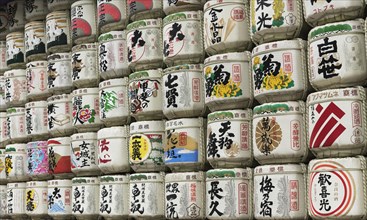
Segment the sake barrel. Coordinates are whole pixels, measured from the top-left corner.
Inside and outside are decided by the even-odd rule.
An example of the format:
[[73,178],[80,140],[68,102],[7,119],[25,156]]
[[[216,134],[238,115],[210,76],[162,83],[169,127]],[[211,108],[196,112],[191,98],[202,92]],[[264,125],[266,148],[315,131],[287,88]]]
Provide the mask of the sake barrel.
[[8,110],[7,108],[6,119],[6,124],[5,135],[8,139],[5,138],[4,144],[5,144],[11,141],[11,142],[16,143],[21,143],[27,141],[28,138],[26,132],[26,131],[25,108],[9,108]]
[[48,183],[48,214],[57,220],[61,220],[67,218],[71,218],[72,206],[72,185],[71,180],[63,179],[58,179],[54,180],[49,180]]
[[149,0],[147,3],[146,0],[127,0],[127,4],[128,14],[131,20],[134,21],[146,19],[157,18],[163,17],[164,16],[163,7],[163,2],[160,0]]
[[250,27],[251,37],[255,43],[260,44],[277,40],[293,39],[301,36],[308,31],[307,25],[305,24],[304,19],[302,7],[302,2],[298,0],[280,1],[273,1],[269,2],[261,1],[257,1],[251,0],[250,17],[251,23]]
[[42,218],[48,217],[48,196],[47,198],[48,190],[48,182],[46,181],[31,181],[26,183],[25,198],[25,204],[26,214],[34,218]]
[[237,168],[233,169],[217,169],[206,171],[206,187],[205,191],[206,197],[206,215],[207,219],[253,219],[253,209],[252,202],[253,196],[253,176],[251,168]]
[[44,20],[46,16],[47,12],[48,14],[47,2],[43,0],[26,0],[25,3],[25,16],[26,20],[31,21],[40,20]]
[[8,106],[17,107],[15,106],[23,107],[27,100],[27,88],[26,71],[23,69],[15,69],[13,70],[9,70],[4,73],[5,81],[5,95],[7,107]]
[[98,28],[101,33],[105,33],[111,31],[115,31],[121,29],[125,29],[126,26],[128,22],[127,5],[127,1],[115,0],[98,0],[97,3],[98,23],[97,21]]
[[47,99],[48,130],[52,136],[61,136],[70,135],[74,133],[75,129],[72,125],[72,108],[71,95],[66,94],[59,95],[53,96]]
[[299,39],[295,39],[293,40],[286,40],[263,44],[255,47],[252,53],[252,75],[253,81],[254,97],[258,102],[263,103],[273,102],[292,101],[305,100],[310,89],[307,71],[306,41]]
[[7,214],[13,218],[17,219],[26,219],[27,217],[25,210],[26,206],[25,205],[25,193],[26,183],[16,182],[18,183],[8,183],[7,186]]
[[164,121],[140,121],[138,122],[134,122],[130,124],[129,154],[130,165],[132,169],[136,172],[142,172],[163,171],[166,169],[164,163],[164,150],[165,130],[165,126]]
[[164,204],[164,178],[165,174],[162,172],[158,173],[138,173],[130,175],[130,184],[129,191],[130,211],[129,216],[137,218],[163,219],[165,215]]
[[128,151],[129,133],[129,126],[120,126],[118,127],[114,127],[104,128],[98,131],[97,135],[99,152],[98,153],[99,157],[98,166],[104,174],[116,173],[129,172],[130,170]]
[[7,6],[8,22],[9,31],[13,32],[16,31],[23,31],[26,20],[25,19],[25,5],[23,0],[14,0],[16,1],[11,1],[7,3],[6,8]]
[[98,155],[99,149],[98,151],[97,133],[91,132],[86,133],[78,133],[71,136],[71,171],[78,176],[98,176],[101,172],[98,166]]
[[74,1],[71,6],[71,34],[72,32],[71,38],[73,43],[75,44],[88,43],[92,43],[96,41],[98,35],[96,13],[96,2],[92,0],[82,0],[80,1]]
[[126,52],[126,46],[127,48],[126,39],[126,35],[124,31],[111,31],[100,35],[98,39],[99,43],[98,54],[99,74],[102,79],[108,79],[121,77],[128,76],[131,70],[128,67],[128,56]]
[[364,178],[366,174],[366,159],[360,156],[358,157],[337,158],[323,159],[316,159],[309,162],[308,171],[308,211],[312,219],[341,219],[360,219],[366,217],[366,198],[365,194],[366,190],[366,179]]
[[130,68],[135,71],[139,71],[159,68],[163,68],[162,45],[162,19],[149,19],[137,21],[130,23],[127,27],[127,34],[126,39],[127,43],[128,63]]
[[188,11],[167,15],[163,20],[163,60],[168,67],[176,65],[191,63],[191,64],[200,63],[204,61],[205,56],[203,34],[202,25],[203,15],[202,11]]
[[360,87],[353,88],[350,88],[327,90],[310,94],[307,100],[307,104],[308,140],[310,150],[319,158],[332,157],[344,157],[356,155],[364,155],[366,151],[366,119],[365,115],[366,101],[366,96],[364,88]]
[[340,88],[351,86],[366,85],[367,83],[367,64],[363,62],[366,58],[365,44],[365,22],[362,18],[357,20],[347,21],[328,24],[322,26],[316,27],[310,31],[308,36],[309,48],[309,76],[311,85],[318,91],[327,89]]
[[130,114],[137,120],[157,120],[163,118],[163,103],[162,91],[163,87],[162,82],[162,69],[157,69],[155,70],[140,71],[134,73],[129,76],[129,92],[130,110]]
[[72,54],[71,52],[72,60],[71,58],[72,64],[72,76],[71,74],[73,85],[78,88],[91,87],[97,87],[99,82],[99,78],[97,66],[97,49],[98,45],[95,43],[88,44],[83,44],[77,45],[72,48]]
[[242,53],[230,53],[211,56],[205,60],[203,73],[205,82],[205,103],[209,108],[212,111],[235,109],[243,109],[251,106],[253,101],[253,95],[252,84],[250,74],[250,52],[244,52]]
[[174,173],[166,174],[165,179],[165,201],[166,219],[205,219],[204,207],[205,205],[205,172],[184,172],[182,173]]
[[[27,62],[46,59],[46,37],[45,22],[43,21],[33,21],[26,24],[24,32],[25,54],[27,61]],[[35,0],[38,1],[40,0]]]
[[202,75],[203,65],[199,64],[188,64],[186,65],[181,65],[173,67],[167,68],[164,70],[164,74],[162,80],[164,82],[163,93],[164,98],[163,107],[163,112],[166,117],[170,119],[186,117],[199,117],[204,115],[206,111],[204,95],[204,81]]
[[128,77],[113,79],[104,81],[99,84],[99,99],[100,113],[99,111],[101,121],[107,126],[111,126],[122,125],[127,124],[130,120],[130,113],[128,95]]
[[47,69],[48,92],[54,95],[57,95],[65,93],[70,93],[73,89],[72,72],[71,57],[70,53],[55,53],[53,54],[48,56],[47,59],[48,62]]
[[205,50],[210,55],[218,54],[228,52],[240,52],[251,49],[252,45],[250,34],[249,9],[249,5],[248,1],[236,0],[229,1],[216,0],[212,1],[208,1],[204,6],[204,27],[203,25]]
[[[27,165],[28,163],[27,170],[27,175],[31,177],[33,181],[34,180],[42,180],[51,179],[52,177],[49,173],[49,163],[48,150],[47,141],[33,141],[35,142],[31,142],[27,143]],[[47,209],[46,212],[47,214]]]
[[207,132],[206,139],[206,157],[211,166],[215,168],[234,168],[238,167],[251,166],[253,162],[252,137],[252,112],[249,108],[245,110],[236,110],[218,111],[208,114]]
[[27,159],[26,144],[11,144],[6,146],[5,153],[5,169],[7,178],[9,182],[22,181],[26,181],[30,179],[26,174],[27,170]]
[[306,0],[303,1],[304,15],[305,19],[310,25],[314,27],[326,24],[326,23],[330,23],[339,21],[350,20],[357,18],[364,18],[364,10],[366,5],[364,1],[323,1]]
[[307,219],[308,216],[307,211],[307,192],[306,188],[307,182],[307,169],[305,164],[285,164],[283,165],[271,165],[259,166],[254,169],[254,215],[256,219]]
[[[47,52],[55,53],[66,52],[70,52],[72,47],[71,34],[71,29],[70,12],[67,10],[63,10],[59,11],[54,11],[46,15],[46,42]],[[63,0],[50,0],[56,3],[62,3]],[[50,4],[50,1],[47,2]],[[70,5],[67,6],[70,7]],[[68,1],[70,0],[65,0]]]
[[97,220],[99,213],[99,188],[100,182],[98,177],[76,177],[72,179],[72,215],[81,220]]
[[47,89],[48,82],[47,71],[48,64],[47,61],[35,61],[27,63],[26,73],[27,85],[27,99],[30,101],[35,101],[44,100],[48,98],[51,94],[50,93]]
[[103,125],[100,119],[99,112],[99,88],[85,88],[83,89],[78,89],[73,91],[72,103],[73,107],[72,114],[73,118],[72,125],[75,126],[78,132],[91,131],[96,131],[103,127]]
[[[50,139],[47,141],[48,153],[48,158],[49,172],[58,179],[65,178],[70,178],[74,176],[74,175],[71,170],[71,138],[69,137],[60,137],[58,138],[54,138]],[[57,212],[56,208],[54,211]]]
[[22,32],[12,32],[7,35],[6,36],[6,49],[7,47],[6,56],[6,63],[8,67],[12,69],[19,68],[24,68],[25,66],[25,58],[24,37],[24,33]]
[[32,138],[34,140],[43,140],[48,138],[49,136],[48,129],[48,125],[47,102],[45,101],[37,101],[35,102],[30,102],[26,104],[25,109],[26,134],[28,138]]
[[202,118],[179,118],[181,119],[170,120],[166,122],[165,131],[166,131],[165,148],[164,147],[165,155],[165,165],[169,167],[172,171],[176,172],[189,171],[199,171],[204,169],[206,164],[205,153],[205,129],[206,121]]
[[99,202],[100,206],[99,210],[99,214],[107,219],[124,219],[128,217],[129,211],[129,175],[107,175],[100,177],[100,189]]
[[306,125],[306,109],[304,101],[291,101],[287,102],[269,103],[254,107],[254,113],[252,126],[253,134],[253,153],[255,158],[260,164],[285,163],[296,163],[305,162],[309,159],[310,153],[307,144],[306,134],[307,130]]

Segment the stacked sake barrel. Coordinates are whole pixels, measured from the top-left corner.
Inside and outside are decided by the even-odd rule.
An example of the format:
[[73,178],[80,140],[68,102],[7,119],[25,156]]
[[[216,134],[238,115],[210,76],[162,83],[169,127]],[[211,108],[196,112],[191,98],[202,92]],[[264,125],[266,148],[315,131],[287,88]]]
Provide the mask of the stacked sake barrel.
[[365,1],[338,2],[334,1],[317,2],[313,1],[304,1],[305,17],[306,21],[313,27],[308,34],[308,69],[310,85],[317,91],[308,96],[306,109],[307,121],[307,139],[309,148],[317,158],[309,162],[308,169],[308,207],[309,215],[315,219],[336,219],[342,217],[355,219],[366,218],[367,213],[366,192],[366,161],[365,157],[366,153],[366,90],[361,86],[366,86],[367,79],[365,29],[364,13]]

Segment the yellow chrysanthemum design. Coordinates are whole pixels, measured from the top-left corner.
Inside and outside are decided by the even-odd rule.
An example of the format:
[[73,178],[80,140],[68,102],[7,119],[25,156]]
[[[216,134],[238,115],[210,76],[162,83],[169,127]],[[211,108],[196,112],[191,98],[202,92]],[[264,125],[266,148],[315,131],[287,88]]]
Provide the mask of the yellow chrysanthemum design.
[[206,67],[205,70],[205,74],[206,76],[211,74],[212,70],[212,68],[210,67]]
[[226,97],[235,97],[240,90],[240,83],[234,83],[231,79],[226,85],[222,84],[222,83],[215,86],[214,89],[214,94],[217,98]]
[[253,60],[253,65],[259,65],[261,62],[260,57],[256,56],[255,56]]
[[273,75],[269,75],[264,77],[263,83],[262,87],[266,89],[267,90],[276,90],[278,89],[289,88],[291,83],[292,84],[293,84],[292,75],[292,73],[284,73],[281,67],[279,73],[279,74],[275,76]]

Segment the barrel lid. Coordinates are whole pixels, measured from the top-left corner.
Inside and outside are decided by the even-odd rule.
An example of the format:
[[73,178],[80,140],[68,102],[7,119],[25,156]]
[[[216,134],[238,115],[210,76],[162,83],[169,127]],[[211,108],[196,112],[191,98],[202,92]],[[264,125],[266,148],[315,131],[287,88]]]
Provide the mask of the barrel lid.
[[46,15],[46,20],[55,19],[60,17],[57,16],[64,16],[68,17],[69,20],[69,11],[67,10],[63,10],[61,11],[54,11]]
[[25,24],[25,31],[27,31],[27,29],[34,28],[38,27],[38,28],[42,27],[41,28],[45,29],[45,22],[43,21],[32,21],[30,22]]
[[281,113],[304,113],[305,111],[305,103],[302,101],[290,101],[286,102],[282,102],[268,103],[264,104],[254,107],[253,113],[255,118],[255,114],[256,115],[272,114]]
[[36,101],[34,102],[30,102],[25,104],[25,108],[27,109],[28,108],[46,108],[47,106],[47,101]]
[[208,123],[212,123],[217,121],[232,120],[252,120],[252,111],[251,109],[247,109],[245,110],[234,110],[218,111],[210,113],[207,118],[208,119]]
[[25,145],[27,145],[27,148],[38,148],[47,147],[47,141],[32,141],[34,142],[29,142]]
[[80,88],[82,89],[77,89],[72,92],[73,96],[73,97],[78,96],[85,94],[93,94],[98,95],[99,93],[99,88]]
[[156,69],[154,70],[148,70],[135,72],[129,75],[129,80],[131,81],[145,79],[159,79],[161,78],[163,73],[162,69]]
[[10,39],[8,38],[21,37],[23,40],[24,38],[24,32],[10,32],[10,33],[6,35],[6,40]]
[[72,96],[69,94],[63,94],[59,95],[55,95],[48,98],[47,97],[47,102],[71,102]]
[[308,167],[309,173],[316,172],[323,172],[328,171],[343,170],[345,171],[349,169],[366,169],[366,167],[362,167],[362,163],[361,162],[366,160],[364,157],[360,156],[356,157],[336,158],[319,159],[315,159],[310,161]]
[[71,54],[69,53],[56,53],[49,55],[47,58],[48,62],[53,62],[61,60],[65,60],[70,62],[71,60]]
[[26,182],[26,184],[27,188],[32,187],[43,187],[47,188],[48,184],[48,182],[46,181],[28,181],[30,182]]
[[112,127],[100,129],[97,134],[98,139],[113,138],[121,138],[121,137],[125,138],[129,136],[128,126],[115,126],[117,127]]
[[182,72],[201,72],[203,71],[203,64],[182,64],[184,65],[180,65],[167,68],[163,70],[164,75],[167,74],[177,73]]
[[357,19],[355,20],[351,20],[327,24],[320,26],[318,26],[314,28],[309,32],[308,37],[309,42],[332,35],[337,34],[339,35],[343,33],[345,34],[350,33],[364,33],[365,31],[365,23],[363,19]]
[[72,47],[72,53],[83,51],[90,50],[95,50],[96,52],[97,47],[97,43],[87,43],[89,44],[84,44],[76,45]]
[[201,171],[199,172],[192,172],[174,173],[166,174],[165,179],[166,184],[167,182],[184,181],[190,182],[197,181],[204,181],[205,173]]
[[277,50],[289,50],[296,49],[300,50],[302,49],[306,49],[307,43],[308,42],[304,40],[297,38],[299,39],[287,40],[272,42],[261,44],[255,47],[252,51],[252,56],[255,56]]
[[72,184],[73,186],[88,185],[93,185],[101,183],[99,182],[99,178],[97,177],[76,177],[72,179]]
[[129,183],[129,175],[107,175],[105,176],[101,176],[100,178],[100,182],[101,184],[106,183],[117,183],[115,184],[122,183]]
[[119,78],[107,80],[100,83],[99,84],[99,89],[109,88],[110,87],[114,87],[127,86],[128,84],[128,77],[123,77],[125,78]]
[[366,93],[363,87],[359,86],[357,87],[338,89],[333,89],[316,92],[310,94],[307,98],[307,105],[311,105],[312,104],[326,102],[338,100],[345,100],[343,101],[352,100],[358,100],[365,101],[365,93]]
[[18,183],[8,183],[7,186],[8,189],[13,188],[26,188],[26,183],[16,182]]
[[163,182],[164,180],[164,172],[159,172],[161,173],[139,173],[131,174],[130,177],[130,182]]
[[18,108],[8,108],[7,111],[7,116],[15,115],[24,114],[25,112],[25,108],[21,107],[16,107]]
[[122,40],[126,39],[126,35],[125,31],[112,31],[102,34],[98,37],[98,41],[101,43],[110,41],[115,40]]
[[[205,11],[213,7],[218,6],[222,6],[228,4],[241,4],[245,5],[245,1],[243,0],[231,0],[227,1],[219,0],[209,0],[211,1],[207,1],[204,6],[204,11]],[[246,2],[247,4],[247,1]]]
[[60,137],[58,138],[52,138],[47,141],[47,145],[49,146],[53,146],[55,147],[59,146],[63,146],[67,145],[70,146],[71,138],[69,137]]
[[53,180],[49,180],[48,183],[48,187],[59,186],[67,186],[71,187],[72,183],[72,181],[67,179],[61,179],[63,180],[55,179]]
[[87,132],[85,133],[78,133],[71,135],[71,139],[72,141],[85,140],[97,140],[97,133],[95,132]]
[[200,117],[201,118],[183,118],[166,121],[166,128],[164,129],[168,130],[182,128],[203,128],[204,126],[204,119]]
[[26,64],[26,67],[27,69],[32,68],[36,68],[40,67],[45,68],[48,66],[48,62],[46,61],[32,61],[34,62],[30,62]]
[[161,28],[162,24],[162,19],[160,18],[156,19],[148,19],[136,21],[131,23],[127,25],[126,30],[129,32],[133,31],[132,30],[144,28]]
[[220,179],[235,178],[239,178],[252,179],[252,172],[251,168],[244,168],[246,169],[240,168],[236,168],[232,169],[216,169],[210,170],[206,172],[206,179],[208,182],[208,179]]
[[18,152],[25,153],[26,151],[26,144],[8,144],[10,145],[6,145],[5,152],[7,153],[14,152]]
[[254,176],[267,175],[275,174],[294,173],[300,174],[308,172],[307,171],[306,166],[303,164],[281,164],[277,165],[267,165],[259,166],[255,167],[254,172]]
[[222,62],[227,62],[238,61],[249,62],[251,58],[251,53],[247,51],[243,52],[239,52],[229,53],[214,55],[209,57],[204,60],[204,65],[208,65],[213,63]]
[[130,124],[130,134],[134,134],[146,132],[164,132],[165,130],[165,126],[164,121],[142,121],[138,122],[134,122]]
[[24,69],[12,69],[14,70],[9,70],[4,72],[4,73],[5,78],[20,77],[18,76],[23,77],[25,78],[26,76],[26,70]]
[[169,15],[165,17],[164,17],[163,21],[163,25],[166,25],[172,22],[182,21],[189,20],[194,20],[201,21],[202,19],[202,11],[186,11],[184,12],[180,12]]

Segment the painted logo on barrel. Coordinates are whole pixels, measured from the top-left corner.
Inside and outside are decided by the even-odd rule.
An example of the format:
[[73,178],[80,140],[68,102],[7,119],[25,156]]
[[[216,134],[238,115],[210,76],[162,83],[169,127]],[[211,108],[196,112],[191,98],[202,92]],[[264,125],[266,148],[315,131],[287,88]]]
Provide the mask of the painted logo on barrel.
[[347,171],[339,170],[346,168],[344,166],[338,163],[330,161],[325,162],[321,162],[314,164],[312,168],[310,169],[312,172],[309,177],[310,181],[309,188],[309,204],[311,216],[316,216],[322,218],[344,216],[350,212],[354,205],[356,198],[356,185],[353,176]]
[[282,130],[278,122],[276,122],[275,118],[264,117],[257,123],[256,128],[255,139],[256,137],[256,145],[260,152],[266,155],[268,155],[274,150],[278,147],[282,139]]
[[345,112],[341,109],[333,102],[332,102],[325,107],[321,104],[317,104],[315,108],[316,112],[316,116],[317,120],[315,121],[314,126],[309,128],[310,130],[309,148],[316,148],[327,147],[332,146],[337,139],[342,135],[346,128],[341,122],[341,119],[345,116]]

